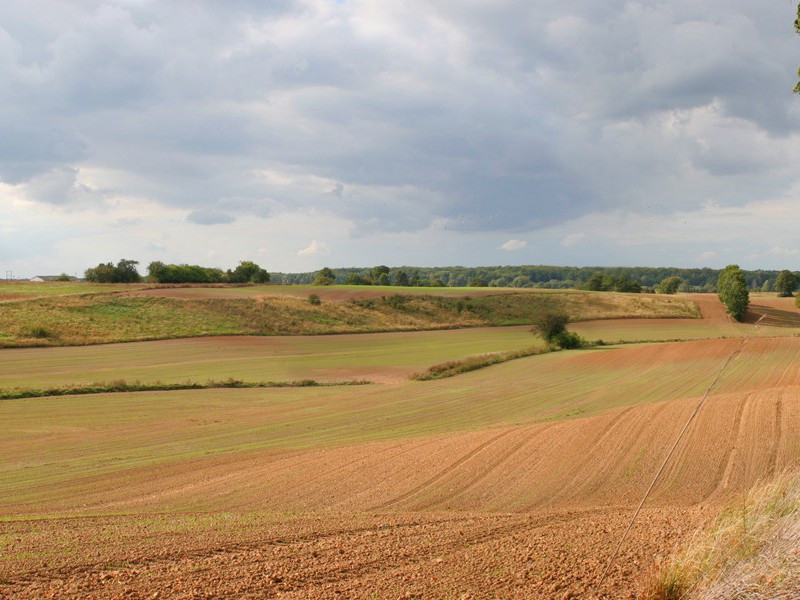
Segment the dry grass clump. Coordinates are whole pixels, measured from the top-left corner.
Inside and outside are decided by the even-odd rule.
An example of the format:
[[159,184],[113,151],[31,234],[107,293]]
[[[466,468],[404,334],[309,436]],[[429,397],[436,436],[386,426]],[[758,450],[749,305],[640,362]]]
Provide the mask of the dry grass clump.
[[688,598],[715,599],[800,598],[800,470],[782,474],[770,482],[756,487],[721,513],[708,530],[698,533],[687,547],[679,555],[650,574],[645,581],[642,597],[654,600],[668,600]]

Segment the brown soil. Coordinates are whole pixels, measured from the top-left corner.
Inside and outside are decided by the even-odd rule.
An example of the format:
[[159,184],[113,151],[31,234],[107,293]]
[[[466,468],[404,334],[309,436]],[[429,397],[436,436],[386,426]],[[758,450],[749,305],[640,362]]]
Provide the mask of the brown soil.
[[[280,522],[250,520],[221,535],[219,526],[185,532],[170,531],[169,518],[154,516],[144,526],[120,517],[43,521],[36,524],[41,536],[67,536],[72,546],[86,554],[59,561],[48,569],[22,572],[0,588],[0,596],[8,598],[508,598],[632,598],[636,588],[629,583],[651,566],[653,556],[666,553],[704,519],[703,510],[647,509],[605,581],[600,582],[600,576],[630,516],[629,510],[601,509],[558,511],[526,515],[511,514],[489,515],[457,513],[309,517]],[[130,544],[89,543],[102,530]],[[11,535],[25,536],[26,531],[16,523],[3,528]]]

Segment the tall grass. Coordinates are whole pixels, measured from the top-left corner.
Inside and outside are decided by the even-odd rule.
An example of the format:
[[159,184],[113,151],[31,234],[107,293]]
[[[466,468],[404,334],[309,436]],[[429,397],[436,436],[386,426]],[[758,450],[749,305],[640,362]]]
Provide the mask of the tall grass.
[[189,381],[177,383],[167,383],[155,382],[151,383],[129,382],[121,379],[112,381],[79,385],[63,386],[55,386],[47,388],[25,388],[6,390],[0,390],[0,400],[18,399],[59,396],[130,392],[190,390],[199,389],[262,388],[313,387],[325,386],[364,385],[371,383],[365,380],[356,380],[340,382],[328,382],[322,383],[310,379],[291,381],[272,381],[250,382],[231,378],[223,380],[209,380],[205,382],[197,382]]
[[708,529],[697,533],[688,546],[670,561],[651,572],[643,582],[643,597],[652,600],[668,600],[688,598],[717,599],[800,598],[800,470],[783,473],[770,482],[759,485],[726,508]]
[[218,335],[301,335],[421,330],[530,323],[541,311],[561,307],[569,313],[572,320],[647,316],[652,317],[692,317],[695,306],[690,303],[631,295],[609,295],[571,292],[540,294],[531,293],[507,294],[469,299],[414,295],[395,295],[347,302],[326,302],[321,305],[309,304],[307,299],[288,297],[251,298],[196,298],[140,297],[115,294],[103,294],[41,298],[4,304],[0,313],[0,346],[29,346],[74,345]]

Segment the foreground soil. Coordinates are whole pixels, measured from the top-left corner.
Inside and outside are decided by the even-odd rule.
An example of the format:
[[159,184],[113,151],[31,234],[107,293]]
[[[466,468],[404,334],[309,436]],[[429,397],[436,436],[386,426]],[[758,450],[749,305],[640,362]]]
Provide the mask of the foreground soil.
[[48,566],[35,565],[4,577],[0,598],[524,598],[635,598],[640,575],[653,567],[654,557],[663,556],[707,518],[708,511],[693,509],[652,509],[644,511],[605,579],[602,574],[630,518],[630,510],[601,508],[528,514],[377,514],[295,518],[288,521],[254,515],[228,515],[224,518],[195,516],[199,524],[185,530],[188,516],[103,517],[2,524],[4,539],[14,539],[7,551],[20,554],[41,552],[40,541],[51,538],[70,552],[50,559]]

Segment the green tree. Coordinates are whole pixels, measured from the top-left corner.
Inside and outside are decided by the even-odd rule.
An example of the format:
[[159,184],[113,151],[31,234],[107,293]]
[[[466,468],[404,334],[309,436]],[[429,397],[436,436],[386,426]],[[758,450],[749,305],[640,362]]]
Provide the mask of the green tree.
[[372,268],[370,272],[370,278],[373,285],[388,285],[388,279],[390,270],[388,266],[383,265],[379,265]]
[[569,317],[565,312],[555,311],[543,311],[537,315],[533,322],[533,327],[532,331],[537,334],[549,343],[552,343],[556,336],[566,331],[566,327],[569,322]]
[[410,281],[406,271],[401,269],[396,272],[394,282],[395,286],[407,287],[410,285]]
[[269,282],[270,276],[268,272],[257,264],[251,261],[241,261],[237,267],[232,271],[227,272],[228,281],[232,283],[264,283]]
[[138,261],[122,259],[115,266],[111,263],[102,263],[93,268],[90,268],[85,271],[85,276],[87,281],[99,283],[136,283],[141,281],[141,277],[136,268]]
[[335,282],[335,275],[331,269],[327,267],[323,267],[317,274],[312,284],[315,285],[320,285],[324,286],[331,285]]
[[486,279],[481,276],[479,276],[472,279],[468,282],[468,287],[488,287],[488,283],[487,283]]
[[745,315],[749,302],[749,291],[744,274],[738,265],[728,265],[719,276],[717,288],[720,299],[725,306],[728,313],[737,321],[741,321]]
[[[800,35],[800,4],[799,2],[797,12],[797,18],[794,22],[794,26],[797,33]],[[800,81],[798,81],[794,88],[794,92],[800,94]],[[798,76],[800,79],[800,66],[798,69]]]
[[775,289],[780,297],[792,297],[794,292],[800,283],[796,274],[788,270],[782,270],[779,274],[775,282]]
[[675,294],[678,290],[680,286],[683,281],[680,277],[675,276],[671,276],[662,280],[656,287],[656,291],[661,294]]
[[345,279],[344,283],[347,285],[369,285],[370,281],[365,278],[361,275],[357,273],[349,273]]
[[761,291],[764,292],[768,292],[772,291],[772,287],[771,280],[767,279],[768,280],[765,280],[761,287]]

